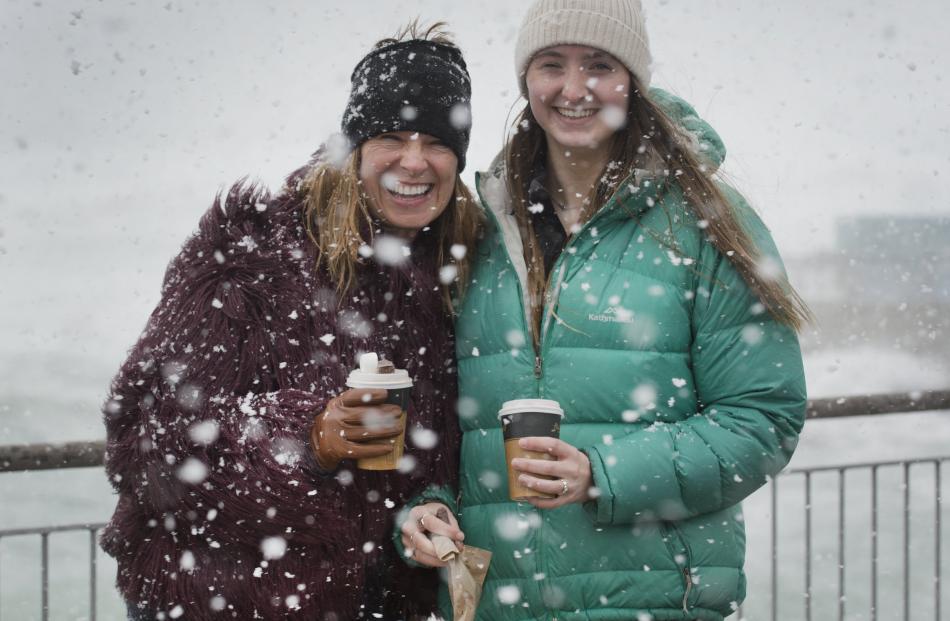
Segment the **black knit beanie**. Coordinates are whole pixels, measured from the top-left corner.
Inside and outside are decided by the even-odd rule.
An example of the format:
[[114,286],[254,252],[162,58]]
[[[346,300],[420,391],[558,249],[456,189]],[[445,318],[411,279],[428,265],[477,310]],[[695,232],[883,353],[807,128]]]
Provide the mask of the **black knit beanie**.
[[355,149],[368,139],[387,132],[412,131],[432,135],[447,145],[457,156],[459,173],[464,169],[471,124],[470,100],[472,95],[470,77],[460,50],[452,46],[425,40],[414,39],[381,47],[372,51],[361,60],[352,73],[350,98],[342,121],[342,131]]

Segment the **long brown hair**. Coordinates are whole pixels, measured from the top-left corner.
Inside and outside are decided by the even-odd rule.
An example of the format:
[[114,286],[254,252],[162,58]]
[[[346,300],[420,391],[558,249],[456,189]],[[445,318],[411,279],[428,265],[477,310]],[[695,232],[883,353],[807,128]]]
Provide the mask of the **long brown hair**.
[[[734,208],[713,179],[711,170],[685,145],[686,139],[670,119],[643,91],[636,78],[631,74],[632,89],[625,126],[614,134],[609,147],[609,162],[583,208],[578,222],[586,222],[625,184],[621,183],[652,158],[660,158],[665,174],[674,176],[697,220],[703,223],[705,236],[732,264],[769,313],[779,322],[799,331],[812,320],[811,312],[784,275],[764,274],[758,269],[761,253],[740,223]],[[547,287],[542,252],[527,211],[529,186],[533,175],[546,156],[546,135],[531,113],[530,104],[526,104],[512,126],[503,154],[506,170],[506,183],[523,242],[525,260],[528,266],[528,288],[532,305],[532,331],[536,342],[539,337],[544,295]]]
[[[308,194],[305,221],[308,235],[317,247],[317,266],[326,268],[336,284],[338,294],[347,293],[355,284],[360,267],[366,260],[359,255],[361,247],[373,248],[374,220],[359,178],[360,162],[360,148],[355,148],[341,165],[330,160],[317,162],[305,179],[302,189]],[[483,222],[482,212],[470,191],[456,173],[454,190],[447,207],[429,226],[433,229],[436,242],[436,266],[453,266],[456,272],[448,285],[443,284],[441,293],[445,310],[450,313],[454,310],[453,298],[461,298],[468,280],[472,259]],[[457,48],[451,34],[441,20],[426,27],[417,17],[398,30],[394,36],[376,41],[373,49],[415,38]]]

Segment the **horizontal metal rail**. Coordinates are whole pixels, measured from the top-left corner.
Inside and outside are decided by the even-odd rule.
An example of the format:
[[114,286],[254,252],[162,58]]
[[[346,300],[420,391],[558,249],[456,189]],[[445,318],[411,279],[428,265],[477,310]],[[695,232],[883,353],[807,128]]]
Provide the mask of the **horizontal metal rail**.
[[0,473],[5,472],[48,470],[72,468],[100,467],[104,464],[105,444],[102,440],[90,442],[72,442],[60,444],[28,444],[0,446]]
[[950,390],[935,390],[933,391],[918,391],[870,395],[857,395],[808,400],[807,418],[832,418],[886,414],[892,414],[939,410],[950,410]]
[[846,465],[834,465],[794,468],[787,468],[780,473],[781,476],[796,474],[810,474],[823,472],[844,470],[889,467],[927,463],[932,463],[949,459],[950,457],[944,456],[933,456],[904,460],[880,461],[874,461],[850,463]]
[[85,530],[98,530],[105,527],[107,523],[84,523],[79,524],[52,526],[0,530],[0,538],[28,535],[45,535],[63,532]]
[[[808,400],[807,415],[810,419],[833,418],[939,410],[950,410],[950,390],[938,390],[870,395],[847,396]],[[100,441],[60,443],[58,444],[28,444],[0,446],[0,473],[88,467],[102,467],[105,456],[105,443]]]

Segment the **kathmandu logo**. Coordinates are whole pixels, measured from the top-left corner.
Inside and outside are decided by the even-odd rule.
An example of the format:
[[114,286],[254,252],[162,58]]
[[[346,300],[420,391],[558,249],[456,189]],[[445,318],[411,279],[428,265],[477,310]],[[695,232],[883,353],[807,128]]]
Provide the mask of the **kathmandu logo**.
[[621,307],[608,307],[607,310],[601,313],[589,313],[588,320],[591,321],[606,323],[619,323],[630,324],[634,322],[633,312]]

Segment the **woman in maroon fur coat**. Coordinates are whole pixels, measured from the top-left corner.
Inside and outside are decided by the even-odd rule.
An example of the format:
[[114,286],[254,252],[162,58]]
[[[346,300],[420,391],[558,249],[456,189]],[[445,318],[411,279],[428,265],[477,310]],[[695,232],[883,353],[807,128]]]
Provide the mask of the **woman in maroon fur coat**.
[[[113,383],[104,411],[108,435],[107,472],[119,496],[116,511],[102,538],[102,547],[119,562],[117,583],[133,619],[296,619],[345,621],[360,618],[405,619],[433,611],[436,576],[429,570],[406,570],[389,541],[394,511],[427,486],[450,483],[457,474],[458,433],[455,421],[456,378],[451,327],[452,295],[459,295],[480,223],[477,205],[459,179],[469,135],[469,79],[461,54],[437,27],[417,36],[413,27],[395,39],[383,41],[358,64],[342,129],[352,148],[333,163],[323,154],[290,176],[277,196],[240,183],[215,201],[166,273],[161,301]],[[323,431],[335,430],[346,376],[362,352],[376,352],[408,370],[415,383],[408,411],[406,455],[396,471],[360,471],[351,458],[365,448],[358,439],[325,445]],[[371,405],[351,407],[359,420]]]

